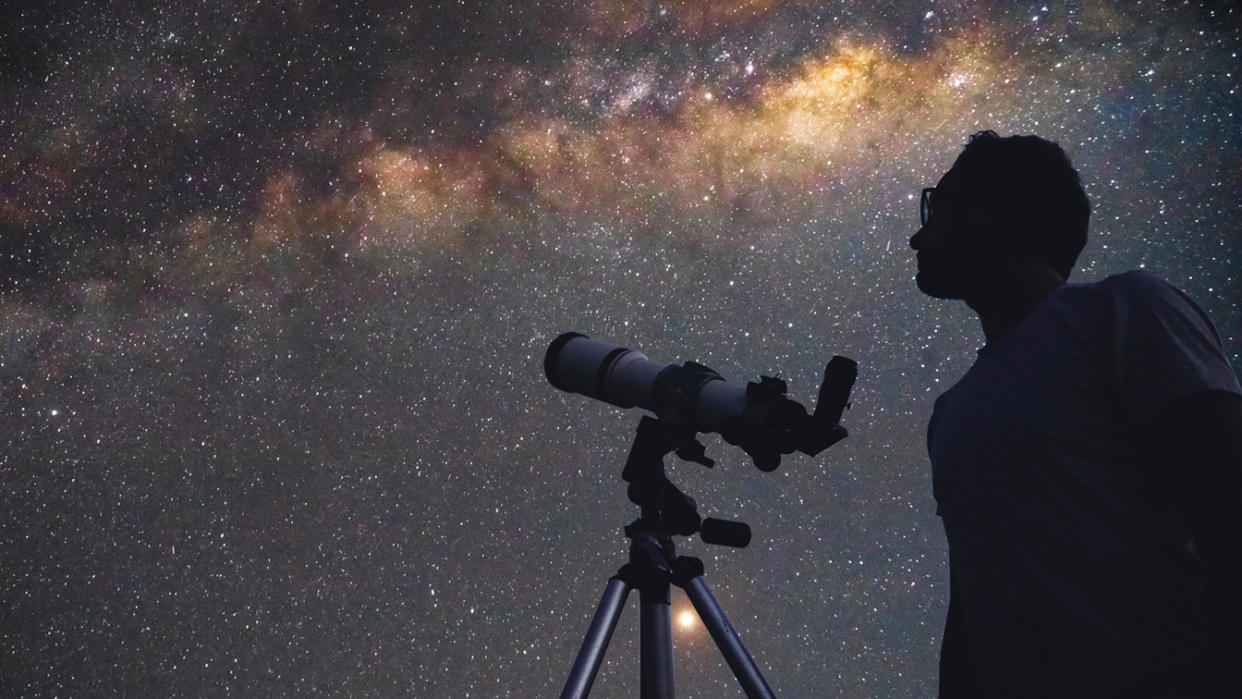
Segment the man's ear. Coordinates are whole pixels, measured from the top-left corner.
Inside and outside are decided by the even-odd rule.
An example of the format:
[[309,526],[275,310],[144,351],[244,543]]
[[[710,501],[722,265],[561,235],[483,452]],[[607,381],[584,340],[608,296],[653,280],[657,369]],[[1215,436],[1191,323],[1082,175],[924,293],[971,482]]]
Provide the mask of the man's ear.
[[985,237],[982,243],[993,251],[1014,259],[1043,259],[1043,253],[1034,234],[1023,225],[1022,212],[1018,210],[1018,201],[1015,193],[1008,191],[990,192],[975,209],[979,212],[978,224]]

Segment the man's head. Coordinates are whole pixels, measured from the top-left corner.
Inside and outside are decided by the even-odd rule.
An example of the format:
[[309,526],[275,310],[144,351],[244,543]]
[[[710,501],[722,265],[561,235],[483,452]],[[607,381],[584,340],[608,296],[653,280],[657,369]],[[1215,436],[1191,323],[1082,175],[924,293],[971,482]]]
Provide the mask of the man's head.
[[927,294],[941,298],[965,298],[977,284],[985,284],[1023,265],[1044,265],[1067,280],[1086,239],[1090,206],[1078,175],[1064,151],[1057,144],[1034,136],[1013,136],[1002,138],[990,130],[973,134],[963,151],[935,188],[924,193],[924,224],[910,241],[919,254],[918,286]]

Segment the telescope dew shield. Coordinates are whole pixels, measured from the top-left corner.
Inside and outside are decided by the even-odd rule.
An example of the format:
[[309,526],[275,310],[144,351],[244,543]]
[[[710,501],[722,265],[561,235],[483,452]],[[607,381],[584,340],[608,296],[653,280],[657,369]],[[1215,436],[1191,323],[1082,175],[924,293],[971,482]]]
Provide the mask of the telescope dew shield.
[[580,394],[624,408],[637,407],[652,410],[652,392],[656,377],[666,366],[649,360],[646,355],[640,352],[590,338],[578,332],[566,332],[557,337],[549,346],[544,361],[545,374],[552,385],[560,390]]
[[686,362],[682,365],[655,363],[641,352],[593,339],[575,331],[560,334],[549,346],[544,361],[545,374],[552,385],[561,390],[584,395],[623,408],[639,407],[698,432],[720,432],[732,418],[740,417],[747,404],[746,388],[726,381],[710,368],[694,362]]

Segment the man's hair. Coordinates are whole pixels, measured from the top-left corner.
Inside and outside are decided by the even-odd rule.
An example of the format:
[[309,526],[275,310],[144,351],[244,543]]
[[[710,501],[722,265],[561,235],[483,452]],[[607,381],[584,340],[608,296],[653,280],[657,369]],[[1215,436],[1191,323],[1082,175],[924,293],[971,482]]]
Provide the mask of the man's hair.
[[1033,135],[1001,137],[990,129],[973,134],[955,162],[973,182],[994,193],[993,200],[1008,226],[1024,238],[1058,271],[1067,279],[1086,242],[1090,205],[1078,174],[1064,150],[1056,143]]

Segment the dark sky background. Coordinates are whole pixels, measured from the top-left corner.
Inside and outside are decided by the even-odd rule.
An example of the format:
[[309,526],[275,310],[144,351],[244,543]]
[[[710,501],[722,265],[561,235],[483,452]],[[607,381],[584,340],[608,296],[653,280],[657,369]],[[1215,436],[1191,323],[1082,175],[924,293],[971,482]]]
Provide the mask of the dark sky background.
[[[0,688],[2,696],[301,696],[538,697],[559,692],[606,580],[626,558],[622,527],[636,515],[619,476],[639,414],[554,390],[541,373],[547,342],[566,329],[640,349],[659,362],[699,360],[739,383],[779,372],[809,405],[825,361],[840,353],[860,362],[847,440],[814,459],[796,454],[768,475],[713,435],[704,439],[717,468],[670,462],[670,476],[710,515],[749,521],[756,541],[741,551],[686,541],[680,551],[705,558],[712,587],[778,694],[791,697],[924,697],[932,695],[947,591],[946,550],[932,495],[922,433],[934,398],[967,369],[983,337],[966,307],[923,298],[912,283],[919,189],[934,184],[974,130],[1038,134],[1062,143],[1080,169],[1094,206],[1092,233],[1074,282],[1145,266],[1188,291],[1217,323],[1234,368],[1242,367],[1242,18],[1237,2],[695,1],[359,2],[221,0],[211,3],[37,3],[8,11],[0,30]],[[674,628],[678,694],[692,698],[741,695],[703,628],[694,621]],[[594,697],[637,695],[637,609],[631,601],[600,674]],[[690,608],[675,590],[674,615]]]

